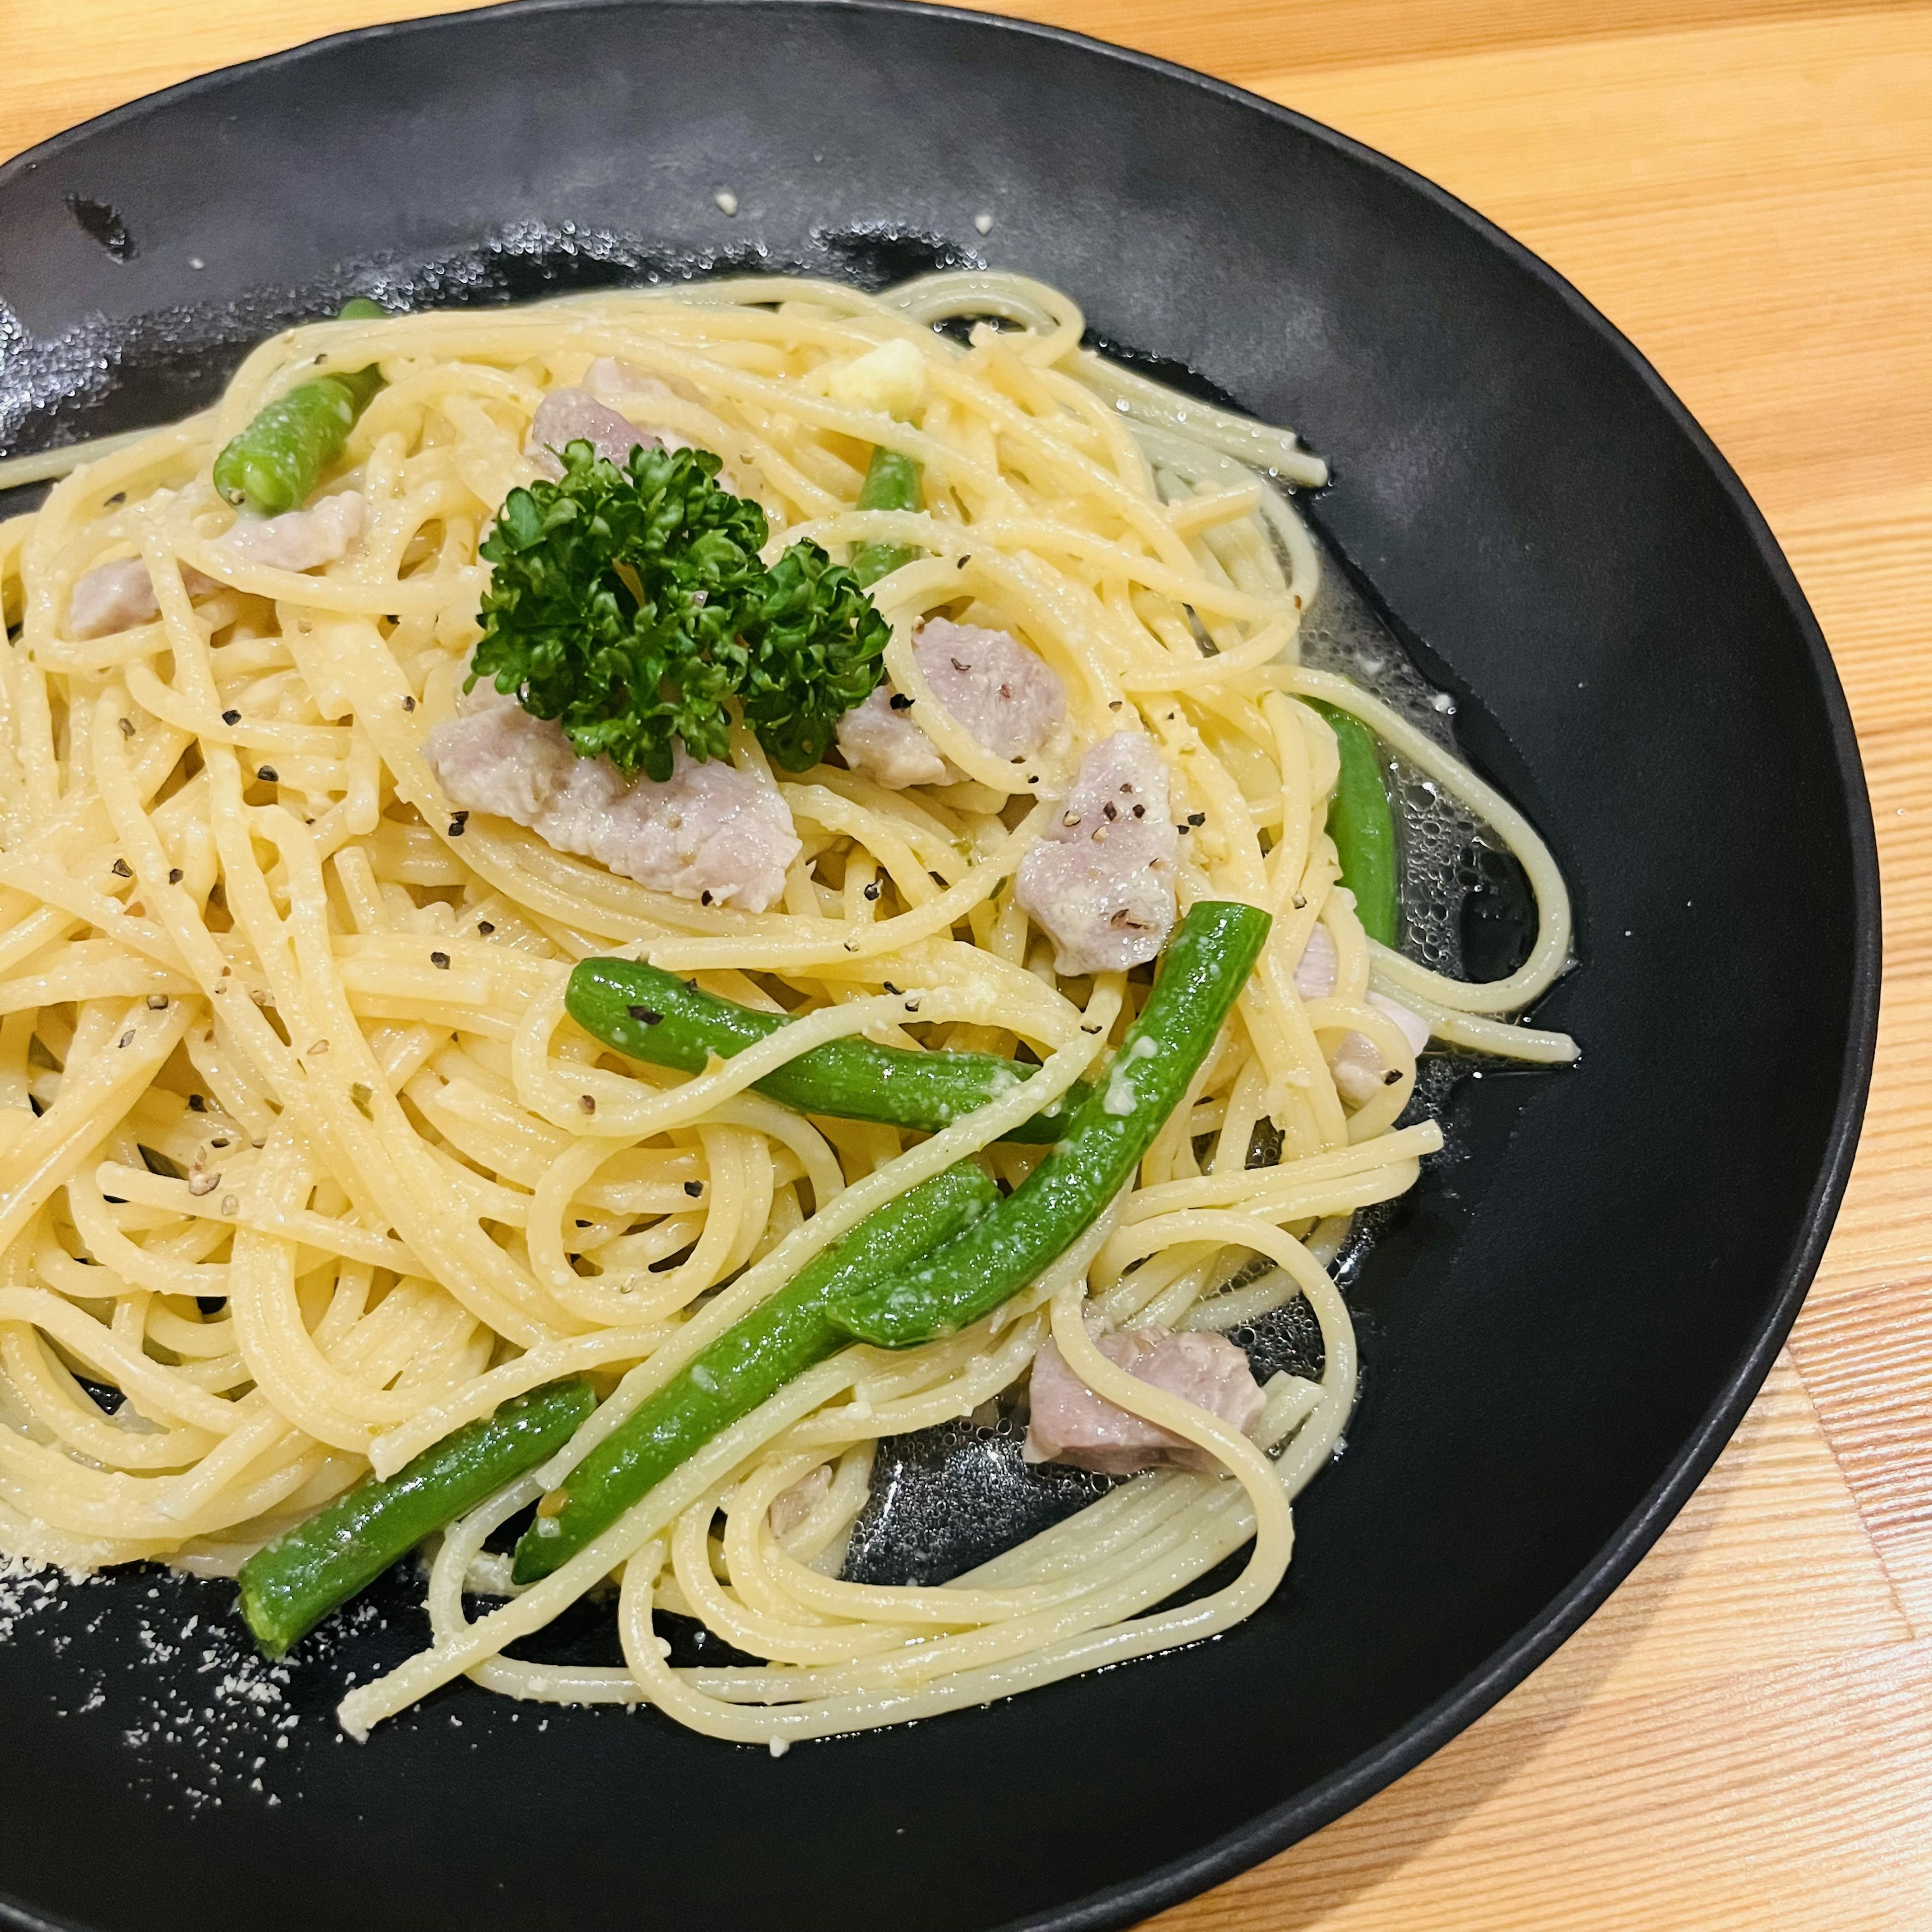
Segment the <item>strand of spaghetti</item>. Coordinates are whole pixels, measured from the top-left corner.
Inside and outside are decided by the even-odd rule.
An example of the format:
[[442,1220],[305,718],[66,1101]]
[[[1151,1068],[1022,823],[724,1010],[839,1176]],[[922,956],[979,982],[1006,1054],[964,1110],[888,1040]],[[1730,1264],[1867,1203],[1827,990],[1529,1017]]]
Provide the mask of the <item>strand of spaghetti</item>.
[[1580,1058],[1580,1048],[1571,1036],[1464,1011],[1432,1000],[1384,971],[1379,954],[1371,968],[1369,983],[1376,991],[1397,998],[1430,1024],[1431,1037],[1475,1052],[1495,1054],[1508,1058],[1547,1065],[1568,1064]]
[[370,1729],[548,1622],[675,1520],[691,1499],[705,1492],[772,1436],[849,1385],[853,1372],[848,1352],[803,1375],[718,1436],[551,1575],[497,1610],[468,1625],[460,1636],[436,1644],[382,1676],[352,1689],[338,1706],[338,1719],[351,1736],[365,1740]]
[[1270,1190],[1286,1185],[1319,1184],[1360,1174],[1379,1165],[1417,1159],[1439,1150],[1444,1143],[1440,1124],[1429,1119],[1368,1140],[1271,1168],[1238,1168],[1229,1172],[1138,1189],[1128,1199],[1124,1218],[1130,1223],[1184,1208],[1226,1206],[1252,1192]]
[[1539,910],[1538,933],[1527,960],[1504,979],[1478,986],[1450,980],[1379,944],[1372,948],[1376,969],[1396,988],[1454,1010],[1481,1014],[1519,1011],[1549,987],[1567,964],[1571,928],[1568,894],[1560,872],[1533,826],[1508,801],[1390,707],[1340,676],[1304,667],[1274,674],[1284,688],[1327,702],[1360,718],[1396,752],[1450,790],[1490,825],[1522,866]]

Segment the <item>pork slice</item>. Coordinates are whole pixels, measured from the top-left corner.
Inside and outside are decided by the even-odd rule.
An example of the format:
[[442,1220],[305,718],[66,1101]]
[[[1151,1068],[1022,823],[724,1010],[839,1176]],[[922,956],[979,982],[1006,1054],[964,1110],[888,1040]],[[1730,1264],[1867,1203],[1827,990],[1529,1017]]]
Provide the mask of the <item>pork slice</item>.
[[[1364,1034],[1352,1030],[1342,1036],[1329,1061],[1338,1092],[1354,1106],[1363,1105],[1391,1079],[1391,1072],[1372,1042]],[[1367,1003],[1387,1015],[1401,1030],[1414,1052],[1420,1053],[1431,1036],[1429,1023],[1417,1013],[1381,994],[1372,991],[1366,995]]]
[[1325,926],[1318,922],[1314,926],[1292,975],[1298,995],[1306,1001],[1328,997],[1334,989],[1339,972],[1339,958],[1333,938]]
[[783,800],[770,780],[720,761],[694,762],[679,746],[669,781],[628,780],[607,760],[578,758],[558,724],[536,718],[484,680],[460,700],[457,715],[432,729],[424,741],[424,754],[454,807],[502,816],[534,830],[554,848],[592,859],[611,871],[676,896],[762,913],[782,896],[788,867],[802,848]]
[[892,709],[893,693],[890,684],[880,684],[860,705],[843,715],[837,728],[837,742],[848,764],[890,789],[904,789],[915,784],[944,784],[957,782],[960,774],[937,750],[904,707]]
[[[147,566],[139,556],[95,566],[77,578],[72,590],[64,630],[68,638],[81,642],[114,634],[158,617],[160,610]],[[184,585],[191,598],[201,597],[222,587],[218,581],[190,566],[181,566]]]
[[934,695],[976,741],[997,758],[1010,760],[1028,757],[1044,744],[1065,713],[1065,694],[1058,676],[1035,654],[1006,632],[933,619],[923,624],[914,641],[914,655]]
[[628,784],[607,760],[577,760],[566,785],[551,796],[534,827],[550,844],[592,858],[610,870],[682,898],[763,913],[782,896],[788,867],[802,848],[784,801],[769,780],[719,760],[693,761],[680,746],[670,778],[661,784],[642,778]]
[[[594,360],[585,374],[584,386],[598,400],[608,403],[615,398],[698,400],[696,391],[685,391],[620,358],[607,356]],[[688,440],[660,425],[655,425],[652,433],[658,445],[670,452],[698,447]]]
[[548,392],[535,414],[525,444],[525,453],[536,459],[540,470],[555,479],[565,473],[559,454],[571,441],[590,441],[598,456],[622,466],[626,464],[632,449],[640,446],[648,449],[659,447],[660,438],[649,430],[640,429],[627,418],[608,406],[587,388],[568,387]]
[[342,559],[362,535],[366,519],[366,501],[358,491],[347,490],[323,496],[310,506],[265,520],[239,519],[211,548],[234,562],[302,573]]
[[[995,757],[1010,760],[1028,756],[1043,746],[1065,713],[1065,697],[1059,678],[1040,658],[1008,633],[934,618],[922,626],[914,643],[914,655],[934,697],[974,740]],[[964,775],[938,753],[916,721],[916,712],[884,685],[840,721],[838,743],[849,764],[890,788],[958,782]]]
[[[1222,1466],[1211,1454],[1186,1439],[1100,1396],[1075,1376],[1053,1342],[1048,1340],[1036,1357],[1032,1370],[1030,1424],[1023,1453],[1028,1462],[1058,1461],[1108,1475],[1126,1476],[1154,1466],[1168,1466],[1210,1472]],[[1220,1335],[1149,1327],[1096,1336],[1101,1354],[1137,1379],[1201,1407],[1245,1436],[1260,1420],[1266,1400],[1241,1350]]]
[[86,640],[119,632],[158,617],[160,610],[148,567],[137,556],[94,566],[76,579],[72,589],[64,629],[70,639]]
[[568,782],[573,767],[580,762],[559,725],[533,716],[513,698],[502,696],[485,680],[460,703],[458,715],[434,728],[424,740],[423,753],[446,794],[458,808],[500,815],[525,826],[535,826],[551,798]]
[[830,1464],[821,1464],[782,1492],[769,1506],[768,1519],[772,1534],[781,1540],[806,1520],[831,1490],[832,1476]]
[[1016,874],[1016,902],[1055,944],[1058,970],[1069,975],[1124,970],[1157,957],[1177,917],[1173,878],[1179,841],[1171,815],[1166,766],[1154,741],[1144,734],[1124,731],[1102,741],[1087,752],[1066,802],[1047,835],[1025,854]]
[[[1387,1082],[1389,1070],[1372,1042],[1364,1034],[1352,1030],[1343,1034],[1328,1060],[1339,1093],[1354,1106],[1362,1105]],[[1339,972],[1339,961],[1333,938],[1324,926],[1316,925],[1293,975],[1298,992],[1304,1000],[1325,998],[1334,992]],[[1430,1030],[1428,1022],[1412,1010],[1379,993],[1370,992],[1366,1000],[1396,1022],[1414,1052],[1419,1053],[1429,1041]]]

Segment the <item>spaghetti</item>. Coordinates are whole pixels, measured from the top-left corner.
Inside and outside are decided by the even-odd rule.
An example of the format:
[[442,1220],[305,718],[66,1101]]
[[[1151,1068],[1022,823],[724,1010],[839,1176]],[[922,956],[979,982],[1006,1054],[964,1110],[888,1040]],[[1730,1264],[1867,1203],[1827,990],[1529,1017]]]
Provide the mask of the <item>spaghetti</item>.
[[[934,274],[872,297],[830,284],[767,278],[292,328],[254,351],[212,410],[96,455],[0,532],[0,1548],[86,1569],[147,1558],[218,1576],[328,1501],[560,1376],[587,1376],[605,1398],[562,1451],[443,1531],[429,1568],[431,1646],[342,1706],[357,1735],[459,1674],[524,1699],[648,1703],[703,1732],[772,1744],[933,1714],[1225,1630],[1268,1598],[1290,1558],[1292,1498],[1334,1450],[1354,1396],[1354,1338],[1328,1266],[1357,1211],[1410,1188],[1438,1130],[1398,1124],[1414,1088],[1415,1050],[1382,997],[1450,1045],[1547,1062],[1573,1056],[1568,1040],[1512,1023],[1562,970],[1570,939],[1562,879],[1522,816],[1396,710],[1296,655],[1320,560],[1282,489],[1326,474],[1292,436],[1179,396],[1090,352],[1066,297],[1017,277]],[[652,889],[443,794],[424,740],[458,706],[488,574],[478,547],[507,494],[536,473],[525,439],[544,397],[606,357],[649,383],[653,424],[710,452],[785,544],[907,556],[870,593],[893,630],[884,662],[954,781],[895,790],[837,763],[776,779],[799,840],[776,907],[754,913]],[[492,1540],[718,1336],[880,1204],[968,1157],[1012,1186],[1047,1150],[1000,1138],[1106,1064],[1147,994],[1144,974],[1063,974],[1014,886],[1088,748],[1126,728],[1149,734],[1181,822],[1178,900],[1244,899],[1273,914],[1272,936],[1232,1018],[1124,1195],[1041,1280],[972,1328],[901,1352],[847,1347],[734,1423],[551,1575],[518,1589]],[[1217,1469],[1138,1474],[1049,1531],[939,1588],[864,1586],[838,1574],[880,1440],[1010,1401],[1047,1339],[1090,1391],[1210,1454]],[[1327,822],[1336,734],[1305,698],[1346,712],[1468,806],[1520,860],[1540,915],[1528,958],[1500,982],[1462,984],[1365,937]],[[304,380],[376,365],[385,379],[322,488],[364,505],[359,541],[319,570],[286,568],[232,544],[213,458],[262,406]],[[932,1135],[792,1112],[753,1082],[825,1041],[854,1037],[1026,1058],[1032,1076]],[[577,1028],[563,1003],[575,962],[620,952],[794,1024],[690,1076],[626,1060]],[[1096,1339],[1125,1325],[1220,1333],[1303,1295],[1321,1328],[1320,1377],[1276,1376],[1250,1434],[1126,1372]],[[940,616],[1021,639],[1058,677],[1066,716],[1037,757],[996,757],[938,701],[911,646],[918,624]],[[614,1574],[623,1669],[520,1661],[506,1651]],[[138,557],[152,613],[85,639],[68,622],[85,574]],[[894,417],[840,380],[855,359],[895,343],[916,355],[919,404]],[[693,1616],[763,1669],[674,1669],[656,1619]],[[870,448],[920,465],[918,508],[856,509]],[[1240,1576],[1178,1609],[1160,1606],[1246,1544]],[[1382,1077],[1352,1102],[1335,1071],[1349,1040]],[[1304,997],[1295,975],[1313,940],[1333,952],[1332,986]],[[734,766],[772,782],[757,741],[737,730]]]

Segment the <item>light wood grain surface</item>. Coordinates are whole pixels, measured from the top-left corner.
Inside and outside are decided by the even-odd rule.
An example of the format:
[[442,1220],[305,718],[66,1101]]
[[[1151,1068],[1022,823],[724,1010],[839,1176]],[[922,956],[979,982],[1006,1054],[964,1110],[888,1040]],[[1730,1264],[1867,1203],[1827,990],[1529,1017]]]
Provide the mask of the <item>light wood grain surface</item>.
[[[1462,196],[1554,264],[1636,340],[1727,452],[1784,544],[1829,638],[1860,730],[1884,866],[1887,934],[1880,1066],[1851,1193],[1806,1311],[1760,1401],[1694,1502],[1605,1610],[1533,1678],[1425,1766],[1313,1840],[1156,1922],[1162,1932],[1918,1932],[1932,1928],[1932,4],[1844,11],[1793,0],[1014,0],[1009,8],[1204,68],[1361,137]],[[407,0],[0,0],[0,155],[174,80],[352,25],[436,9]]]

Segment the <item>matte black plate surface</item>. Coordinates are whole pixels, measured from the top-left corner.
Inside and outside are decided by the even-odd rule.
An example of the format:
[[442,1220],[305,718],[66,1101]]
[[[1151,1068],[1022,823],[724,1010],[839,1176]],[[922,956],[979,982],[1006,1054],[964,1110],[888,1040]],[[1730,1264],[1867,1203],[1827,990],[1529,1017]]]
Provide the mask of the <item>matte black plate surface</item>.
[[1870,1062],[1877,981],[1876,864],[1850,724],[1818,632],[1760,518],[1708,442],[1632,350],[1548,269],[1436,189],[1322,128],[1202,78],[1040,28],[892,5],[713,3],[540,5],[371,31],[199,81],[92,122],[0,171],[0,445],[16,450],[156,419],[214,393],[244,340],[358,286],[458,300],[760,260],[878,278],[952,260],[1022,268],[1070,290],[1101,334],[1189,366],[1262,417],[1297,425],[1336,466],[1322,518],[1460,698],[1465,746],[1545,830],[1577,892],[1581,965],[1544,1006],[1587,1050],[1569,1076],[1464,1082],[1448,1116],[1454,1140],[1357,1289],[1369,1374],[1348,1453],[1299,1505],[1298,1558],[1277,1600],[1224,1641],[942,1722],[769,1756],[697,1739],[649,1714],[518,1709],[461,1686],[353,1746],[328,1718],[340,1688],[412,1648],[423,1629],[406,1581],[285,1682],[244,1663],[220,1586],[128,1576],[58,1593],[0,1588],[0,1884],[31,1922],[139,1932],[240,1928],[614,1928],[720,1922],[749,1932],[957,1932],[1120,1925],[1256,1860],[1334,1816],[1442,1744],[1576,1628],[1678,1508],[1744,1409],[1803,1295],[1849,1166]]

